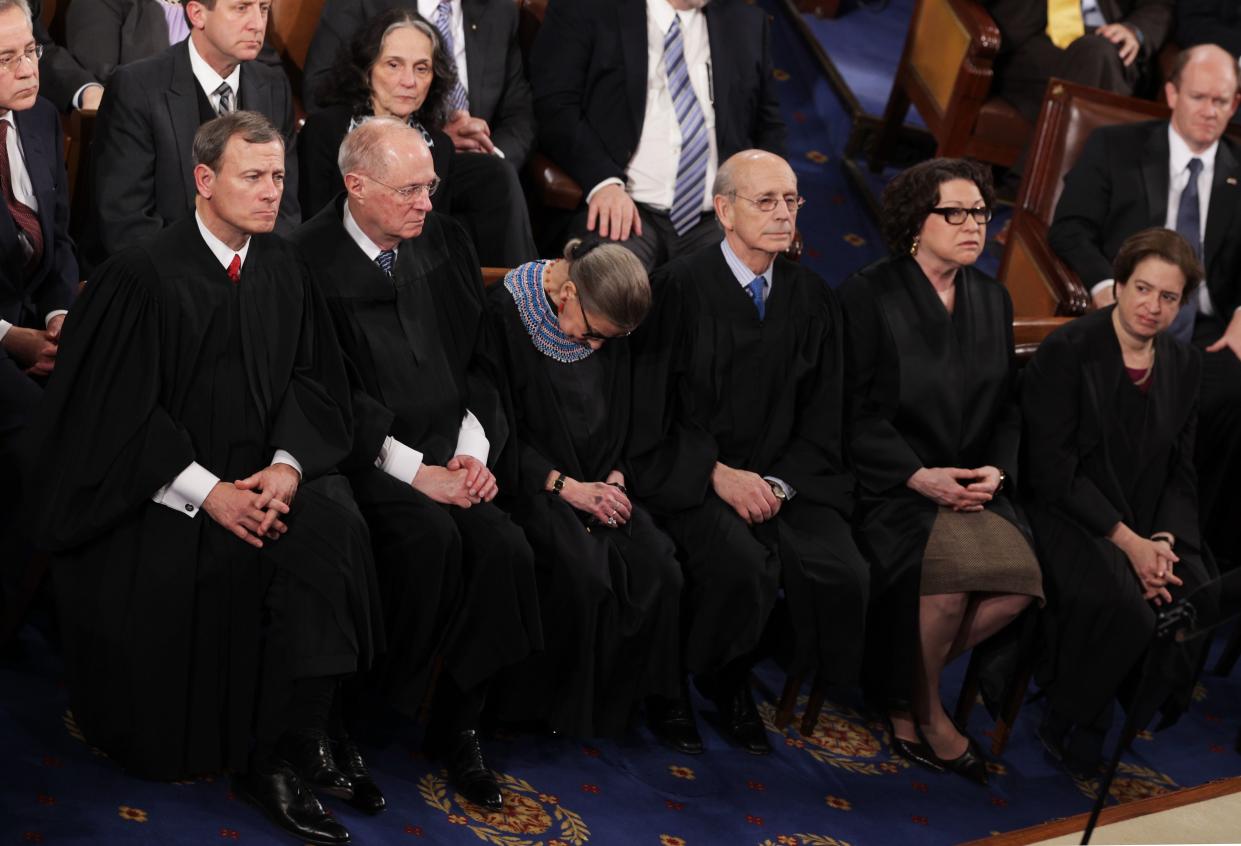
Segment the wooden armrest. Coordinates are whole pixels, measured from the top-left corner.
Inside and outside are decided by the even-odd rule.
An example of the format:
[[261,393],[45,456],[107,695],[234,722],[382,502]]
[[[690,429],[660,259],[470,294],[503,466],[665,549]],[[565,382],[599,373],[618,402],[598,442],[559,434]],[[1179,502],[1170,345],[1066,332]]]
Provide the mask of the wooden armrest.
[[510,269],[501,267],[487,267],[485,266],[480,268],[484,286],[489,287],[502,281]]
[[[1008,264],[1004,282],[1010,289],[1017,313],[1054,315],[1070,317],[1084,315],[1090,307],[1090,295],[1077,276],[1051,249],[1047,240],[1047,225],[1035,215],[1019,208],[1015,213],[1010,228],[1009,241],[1017,258]],[[1035,280],[1026,280],[1017,276],[1022,270],[1034,272],[1052,300],[1052,308],[1033,306],[1027,297],[1034,295],[1036,291],[1020,290],[1021,283],[1033,284]]]
[[553,162],[541,153],[536,151],[531,156],[527,168],[531,181],[542,204],[549,207],[569,211],[577,210],[583,200],[583,191],[573,179]]
[[998,27],[986,9],[976,0],[947,0],[948,4],[957,20],[966,30],[970,37],[970,45],[969,58],[976,60],[985,60],[988,65],[998,52],[1001,42],[1001,37]]
[[1056,329],[1075,318],[1069,317],[1023,317],[1017,316],[1013,321],[1014,349],[1019,362],[1023,364],[1032,357],[1043,340]]

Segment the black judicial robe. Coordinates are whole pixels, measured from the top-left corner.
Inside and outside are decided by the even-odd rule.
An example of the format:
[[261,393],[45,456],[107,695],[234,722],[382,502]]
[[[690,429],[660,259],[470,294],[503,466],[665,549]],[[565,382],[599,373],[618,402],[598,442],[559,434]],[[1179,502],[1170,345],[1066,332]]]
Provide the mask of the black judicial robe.
[[[452,219],[430,211],[420,236],[400,243],[391,279],[366,257],[343,228],[343,194],[298,230],[296,238],[328,303],[353,380],[354,445],[344,468],[375,535],[391,645],[380,683],[395,705],[411,715],[421,706],[432,656],[442,654],[445,670],[467,691],[542,647],[537,592],[529,548],[519,529],[491,502],[464,509],[442,505],[376,469],[374,463],[387,435],[423,453],[423,463],[442,466],[452,459],[462,418],[467,408],[483,423],[493,464],[510,434],[489,349],[492,342],[478,262],[466,231]],[[380,537],[390,538],[391,550],[378,549]],[[448,607],[456,594],[463,593],[457,608]]]
[[631,378],[628,340],[610,340],[584,360],[567,364],[547,357],[535,347],[506,286],[497,283],[489,292],[489,307],[512,409],[513,434],[497,469],[504,506],[525,531],[535,552],[546,650],[513,670],[505,692],[503,714],[512,719],[545,718],[552,728],[578,737],[623,733],[635,708],[645,696],[676,697],[680,686],[679,609],[682,578],[672,542],[635,501],[631,521],[616,529],[586,523],[589,517],[543,489],[553,468],[580,482],[603,481],[613,469],[621,469],[629,418]]
[[[277,236],[253,236],[238,285],[232,283],[189,217],[101,266],[67,319],[57,365],[30,436],[35,535],[55,554],[53,573],[63,632],[71,708],[86,738],[135,774],[168,780],[247,764],[259,674],[304,676],[345,674],[367,664],[382,632],[373,633],[369,607],[376,600],[366,532],[341,476],[324,476],[348,451],[351,440],[347,378],[327,312],[297,255]],[[302,464],[304,474],[284,536],[257,551],[216,524],[205,512],[188,518],[151,498],[194,460],[225,480],[241,479],[268,465],[276,448],[286,449]],[[305,635],[323,649],[314,655],[286,655],[287,666],[260,667],[266,593],[275,573],[283,572],[324,614]]]
[[[1185,585],[1168,587],[1174,599],[1187,595],[1214,575],[1200,532],[1194,448],[1202,354],[1164,334],[1156,336],[1153,380],[1145,397],[1127,376],[1112,320],[1113,307],[1084,316],[1058,329],[1043,342],[1022,376],[1022,403],[1029,455],[1029,514],[1042,561],[1050,579],[1046,620],[1048,662],[1040,674],[1054,709],[1077,722],[1089,724],[1107,706],[1150,642],[1157,608],[1142,598],[1142,589],[1125,555],[1104,537],[1120,521],[1145,538],[1158,531],[1173,532],[1180,561],[1173,568]],[[1197,647],[1172,653],[1161,670],[1167,680],[1159,700],[1179,691],[1183,707],[1193,680]],[[1144,708],[1157,707],[1161,700],[1143,704]]]
[[[867,566],[853,543],[847,520],[853,506],[853,479],[844,460],[842,319],[834,294],[818,276],[781,256],[776,258],[764,321],[726,263],[720,246],[714,245],[664,266],[651,278],[656,304],[636,336],[630,442],[627,448],[631,482],[637,498],[657,513],[685,556],[688,627],[685,660],[690,671],[709,674],[756,650],[781,586],[784,590],[797,640],[793,663],[798,670],[818,666],[832,682],[852,683],[859,669],[868,577]],[[797,492],[774,519],[751,528],[712,490],[710,478],[715,462],[784,480]]]
[[851,276],[839,290],[847,322],[847,371],[850,383],[850,454],[859,484],[856,530],[874,568],[872,619],[867,638],[866,686],[884,705],[910,701],[918,634],[921,563],[937,508],[936,503],[906,487],[907,479],[920,467],[1001,467],[1010,477],[1009,484],[985,506],[1029,533],[1010,498],[1015,487],[1021,424],[1015,391],[1016,366],[1012,340],[1012,305],[1006,288],[971,266],[957,270],[954,311],[949,313],[916,262],[908,256],[882,259]]

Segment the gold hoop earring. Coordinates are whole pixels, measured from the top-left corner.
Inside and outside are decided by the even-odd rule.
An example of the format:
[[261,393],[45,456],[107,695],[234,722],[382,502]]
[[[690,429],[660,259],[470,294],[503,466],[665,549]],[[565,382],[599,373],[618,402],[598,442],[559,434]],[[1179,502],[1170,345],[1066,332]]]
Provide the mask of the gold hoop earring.
[[909,255],[912,257],[916,257],[919,247],[919,237],[915,236],[912,242],[911,246],[909,250]]

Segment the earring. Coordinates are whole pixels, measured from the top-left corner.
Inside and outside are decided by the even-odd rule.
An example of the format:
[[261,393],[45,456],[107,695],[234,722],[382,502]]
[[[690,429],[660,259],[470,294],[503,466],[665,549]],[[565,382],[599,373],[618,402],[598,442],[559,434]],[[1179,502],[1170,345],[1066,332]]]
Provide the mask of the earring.
[[919,245],[919,236],[914,236],[911,246],[909,250],[909,255],[912,257],[916,257],[918,251]]

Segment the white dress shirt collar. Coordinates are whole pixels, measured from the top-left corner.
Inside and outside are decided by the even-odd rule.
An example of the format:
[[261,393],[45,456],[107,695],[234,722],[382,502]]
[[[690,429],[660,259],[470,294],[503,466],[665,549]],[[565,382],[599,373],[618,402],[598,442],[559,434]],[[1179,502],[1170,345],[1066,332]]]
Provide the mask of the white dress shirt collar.
[[343,226],[350,237],[363,252],[372,263],[383,250],[377,245],[365,234],[352,215],[349,206],[348,197],[343,204]]
[[238,250],[234,250],[219,239],[207,228],[200,214],[196,210],[195,219],[200,233],[211,252],[226,270],[232,262],[234,255],[240,256],[241,265],[244,266],[252,238],[247,237],[245,244]]
[[681,11],[675,10],[667,0],[647,0],[647,7],[648,13],[656,24],[660,32],[666,36],[674,18],[680,15],[682,28],[686,25],[686,21],[692,17],[703,14],[702,10],[698,8]]
[[760,276],[764,279],[763,294],[765,300],[769,296],[772,284],[774,265],[774,256],[762,274],[755,274],[737,255],[726,238],[721,241],[721,248],[726,262],[740,285],[744,288],[749,286],[754,279]]
[[217,111],[219,106],[218,96],[215,92],[221,84],[227,82],[232,90],[232,105],[234,109],[239,108],[239,97],[240,63],[236,66],[227,78],[220,76],[198,52],[191,34],[187,40],[191,69],[197,81]]
[[1170,173],[1175,176],[1185,170],[1192,158],[1198,158],[1203,162],[1204,171],[1213,170],[1214,161],[1219,145],[1218,139],[1200,154],[1193,153],[1187,144],[1169,122],[1168,131]]

